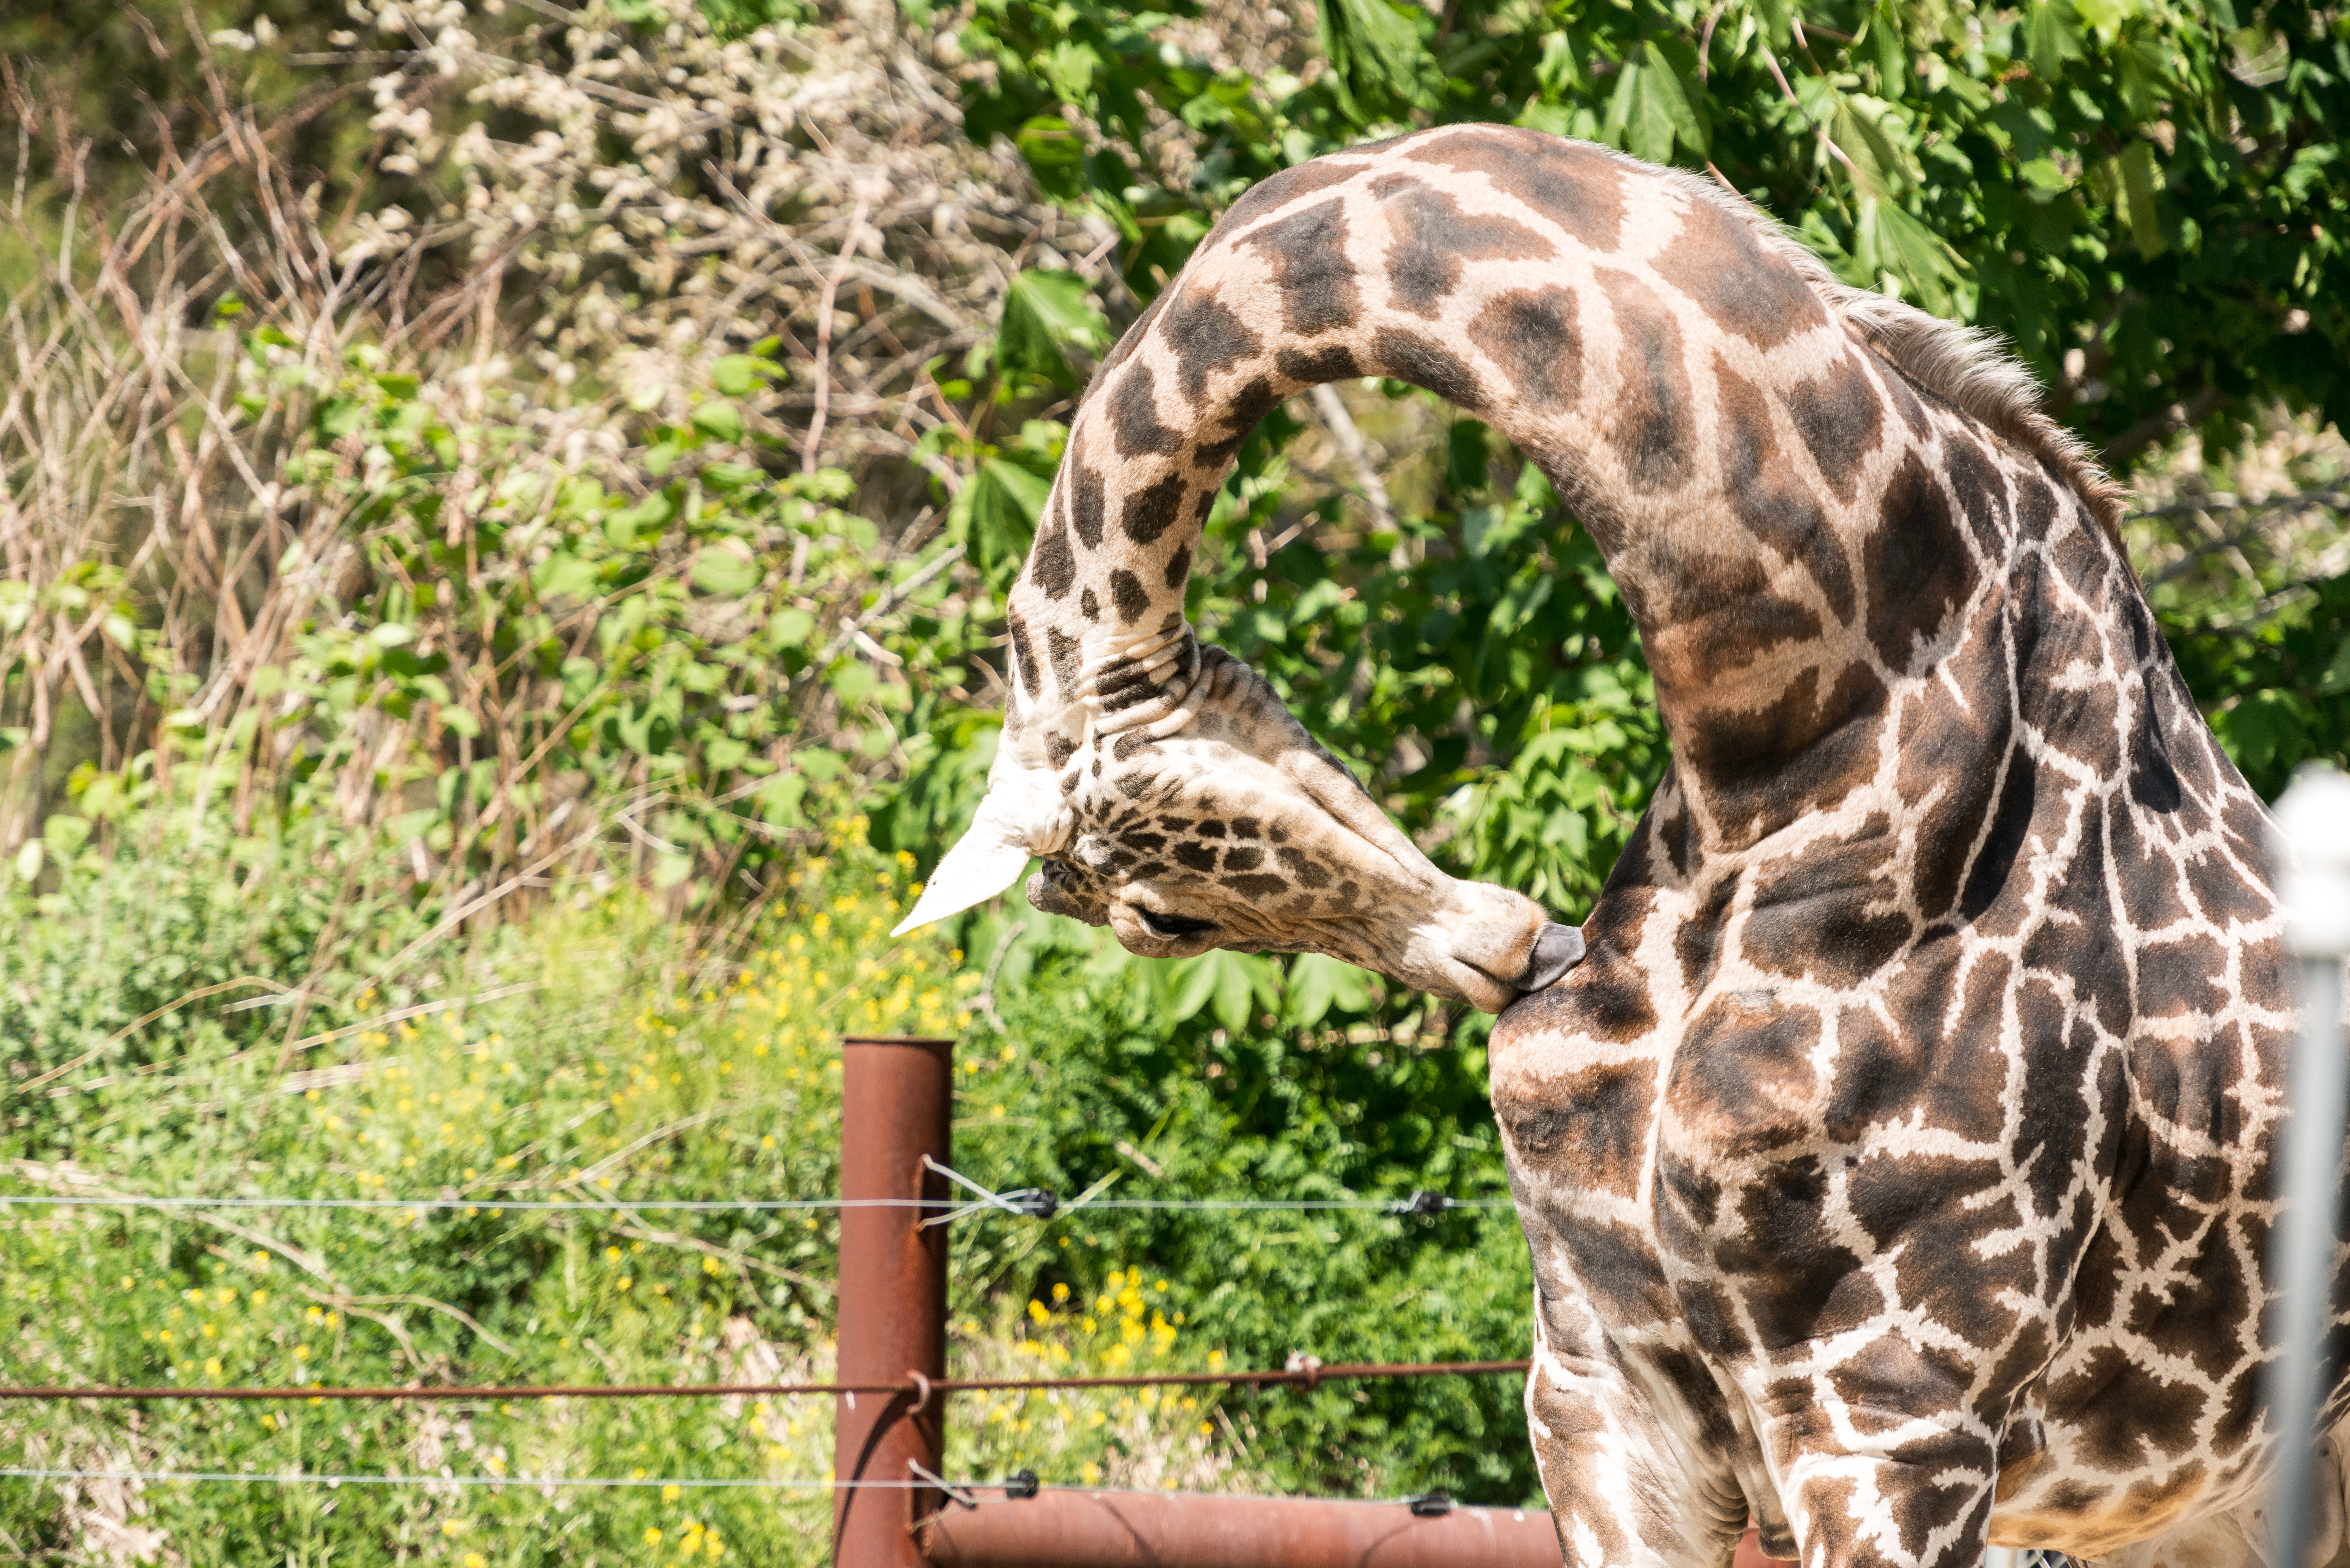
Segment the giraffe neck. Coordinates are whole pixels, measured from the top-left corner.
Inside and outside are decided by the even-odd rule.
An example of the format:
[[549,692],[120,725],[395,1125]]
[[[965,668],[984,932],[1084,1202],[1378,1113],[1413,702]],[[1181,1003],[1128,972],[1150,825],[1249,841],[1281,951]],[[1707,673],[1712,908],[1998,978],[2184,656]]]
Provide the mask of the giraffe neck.
[[1091,734],[1179,722],[1198,657],[1181,607],[1199,532],[1241,442],[1264,413],[1304,389],[1346,377],[1386,376],[1427,388],[1483,418],[1542,467],[1598,544],[1641,631],[1682,780],[1703,833],[1749,842],[1800,815],[1806,797],[1786,776],[1883,701],[1886,686],[1947,652],[1961,606],[2025,511],[2087,519],[2100,497],[2047,473],[2069,454],[2054,438],[2036,454],[1878,352],[1889,303],[1858,304],[1744,213],[1688,179],[1589,147],[1503,128],[1466,125],[1327,159],[1266,182],[1243,199],[1104,365],[1082,406],[1010,613],[1016,677],[1007,740],[1056,772]]

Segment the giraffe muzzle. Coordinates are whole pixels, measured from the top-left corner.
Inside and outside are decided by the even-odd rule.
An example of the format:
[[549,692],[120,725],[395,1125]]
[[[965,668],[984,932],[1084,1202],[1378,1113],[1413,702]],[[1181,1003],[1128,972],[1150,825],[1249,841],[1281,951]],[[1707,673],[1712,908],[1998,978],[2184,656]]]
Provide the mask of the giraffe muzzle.
[[1528,968],[1517,983],[1523,994],[1538,992],[1555,984],[1583,960],[1586,949],[1580,929],[1553,921],[1544,926],[1532,947]]

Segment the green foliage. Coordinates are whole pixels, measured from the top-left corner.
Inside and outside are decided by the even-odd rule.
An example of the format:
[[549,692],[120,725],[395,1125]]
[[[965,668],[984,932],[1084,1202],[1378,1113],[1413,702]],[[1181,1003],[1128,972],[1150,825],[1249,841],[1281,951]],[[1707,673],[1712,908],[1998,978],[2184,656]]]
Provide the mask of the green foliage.
[[1064,348],[1069,345],[1097,354],[1108,348],[1107,322],[1090,302],[1084,280],[1071,273],[1029,271],[1015,275],[1007,286],[1001,321],[993,343],[996,359],[1005,376],[1024,375],[1039,378],[1066,390],[1077,385]]
[[2166,623],[2165,631],[2190,689],[2210,711],[2214,732],[2255,789],[2272,801],[2284,790],[2293,768],[2311,758],[2350,766],[2350,576],[2334,576],[2308,585],[2289,612],[2248,627],[2218,627],[2194,622]]
[[[1477,1054],[1367,1024],[1357,971],[1309,962],[1239,1027],[1166,1027],[1150,981],[1087,932],[1012,927],[993,947],[994,994],[936,940],[884,940],[910,892],[904,866],[868,853],[852,818],[799,867],[739,955],[695,943],[639,893],[577,897],[465,948],[437,950],[434,980],[410,992],[357,992],[281,1054],[284,1012],[192,985],[244,961],[257,934],[306,935],[278,896],[236,886],[199,841],[91,867],[51,919],[30,923],[20,888],[0,910],[25,936],[4,951],[5,994],[60,994],[55,973],[71,963],[88,1016],[47,1016],[10,1067],[11,1098],[72,1106],[70,1146],[42,1137],[58,1113],[10,1124],[10,1192],[442,1199],[452,1208],[321,1210],[0,1210],[0,1296],[15,1304],[0,1381],[219,1384],[821,1379],[834,1313],[832,1217],[788,1211],[694,1213],[640,1207],[673,1199],[806,1197],[836,1191],[841,1032],[961,1033],[956,1164],[995,1187],[1042,1183],[1071,1200],[1051,1223],[976,1217],[955,1227],[952,1328],[957,1367],[1003,1375],[1276,1364],[1295,1350],[1335,1359],[1486,1357],[1523,1343],[1524,1252],[1505,1206],[1437,1216],[1100,1209],[1089,1199],[1174,1197],[1507,1197]],[[282,1550],[352,1561],[574,1563],[636,1556],[656,1529],[671,1554],[688,1528],[757,1562],[822,1562],[827,1509],[821,1493],[542,1493],[530,1475],[822,1478],[830,1464],[829,1400],[470,1405],[10,1407],[0,1429],[29,1462],[70,1467],[514,1475],[505,1490],[150,1487],[140,1519],[189,1563],[242,1563]],[[1442,1484],[1474,1498],[1523,1503],[1534,1493],[1511,1378],[1476,1378],[1268,1394],[1035,1395],[957,1400],[948,1469],[988,1476],[1031,1465],[1050,1481],[1387,1494]],[[0,1525],[27,1551],[69,1546],[78,1514],[50,1488],[16,1487],[0,1503]],[[116,1018],[182,984],[176,1006],[86,1056]],[[158,886],[166,912],[126,937],[124,910]]]
[[[298,544],[276,565],[281,583],[323,588],[292,635],[289,659],[256,669],[242,711],[193,742],[187,764],[207,771],[257,746],[276,759],[279,793],[261,818],[275,834],[325,810],[385,851],[421,857],[434,895],[516,868],[521,844],[538,843],[584,805],[603,815],[573,824],[569,837],[629,834],[639,869],[697,907],[732,873],[758,874],[808,826],[800,807],[808,785],[889,750],[910,687],[874,680],[871,659],[799,606],[810,596],[890,599],[865,637],[917,677],[933,677],[971,635],[926,619],[954,586],[935,573],[902,596],[869,574],[879,530],[844,506],[854,488],[844,473],[777,472],[779,439],[733,397],[700,399],[681,422],[640,421],[637,462],[607,481],[543,459],[511,423],[461,424],[411,377],[384,373],[363,344],[332,374],[276,363],[284,335],[268,327],[243,333],[246,371],[236,406],[253,422],[300,420],[286,475],[353,540],[332,563],[309,559],[320,545]],[[82,815],[102,826],[131,813],[158,763],[143,752],[108,774],[85,767],[73,787]],[[718,359],[713,389],[743,396],[763,386],[775,362],[755,353]],[[90,577],[52,589],[95,607],[108,583]],[[372,806],[352,817],[352,769],[364,768]],[[158,651],[152,683],[186,681]],[[988,535],[1016,550],[1024,523]],[[123,644],[144,654],[127,604]]]
[[[963,47],[995,67],[970,98],[972,135],[1014,137],[1048,195],[1102,213],[1127,234],[1126,278],[1146,297],[1172,276],[1215,213],[1264,175],[1378,131],[1458,120],[1508,119],[1714,171],[1792,225],[1855,283],[1890,288],[2007,335],[2059,392],[2066,417],[2126,459],[2166,429],[2156,417],[2174,403],[2240,419],[2274,397],[2339,420],[2350,410],[2350,275],[2339,142],[2350,118],[2350,20],[2296,0],[2186,6],[2158,0],[2038,0],[2018,8],[1954,0],[1918,6],[1767,0],[1464,0],[1437,16],[1399,0],[1348,0],[1318,8],[1325,72],[1216,70],[1153,36],[1161,18],[1097,3],[977,0]],[[1199,163],[1181,185],[1153,173],[1147,103],[1198,132]],[[1109,145],[1087,154],[1057,112],[1066,105],[1102,129]]]

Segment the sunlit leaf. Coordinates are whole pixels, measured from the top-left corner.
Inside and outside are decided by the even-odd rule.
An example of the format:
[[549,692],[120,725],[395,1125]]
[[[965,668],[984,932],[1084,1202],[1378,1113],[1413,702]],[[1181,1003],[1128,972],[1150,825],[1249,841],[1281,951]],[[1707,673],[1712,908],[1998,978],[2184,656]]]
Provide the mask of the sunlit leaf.
[[1007,288],[997,338],[995,360],[1004,371],[1033,374],[1066,388],[1074,388],[1076,379],[1064,349],[1070,345],[1096,354],[1107,347],[1109,335],[1107,320],[1090,301],[1087,283],[1074,273],[1029,270],[1014,275]]

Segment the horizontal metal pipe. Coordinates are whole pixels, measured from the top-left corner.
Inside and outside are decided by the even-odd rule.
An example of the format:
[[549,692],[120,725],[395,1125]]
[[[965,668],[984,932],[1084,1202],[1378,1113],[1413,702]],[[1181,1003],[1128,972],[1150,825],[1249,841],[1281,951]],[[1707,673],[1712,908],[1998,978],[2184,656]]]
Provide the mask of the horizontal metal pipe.
[[983,1500],[974,1507],[948,1506],[920,1526],[920,1545],[929,1563],[959,1568],[1559,1568],[1561,1555],[1552,1521],[1544,1511],[1468,1508],[1420,1518],[1401,1503],[1050,1490],[1029,1499]]

